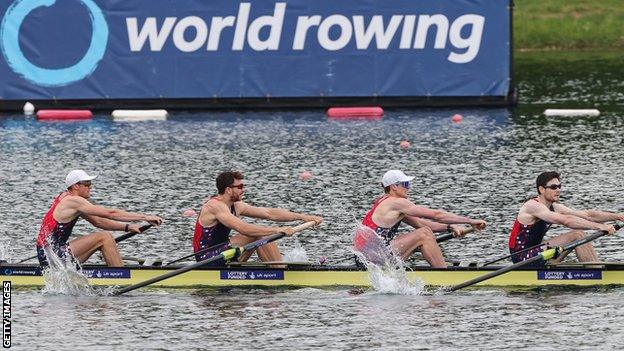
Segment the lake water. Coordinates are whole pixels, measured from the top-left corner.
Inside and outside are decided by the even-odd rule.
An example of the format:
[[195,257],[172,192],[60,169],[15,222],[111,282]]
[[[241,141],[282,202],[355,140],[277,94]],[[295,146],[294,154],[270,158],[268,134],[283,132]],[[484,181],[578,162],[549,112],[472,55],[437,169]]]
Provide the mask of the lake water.
[[[69,169],[81,168],[98,175],[92,190],[92,200],[98,204],[160,215],[167,220],[163,226],[120,244],[123,255],[171,259],[190,253],[194,219],[181,215],[186,208],[198,210],[203,200],[214,193],[214,176],[225,169],[237,169],[246,173],[246,201],[259,206],[275,206],[322,215],[326,221],[319,230],[301,232],[296,239],[283,239],[279,245],[286,253],[301,244],[312,262],[325,255],[330,263],[342,263],[350,257],[351,232],[380,191],[379,178],[387,169],[398,168],[416,177],[410,196],[415,202],[486,220],[490,226],[483,232],[441,244],[448,260],[483,261],[506,254],[507,236],[521,202],[534,194],[535,175],[545,170],[559,170],[564,186],[561,201],[572,207],[622,211],[624,156],[623,139],[624,67],[618,54],[548,54],[520,54],[515,67],[521,102],[516,109],[391,109],[380,122],[328,122],[322,110],[251,112],[174,112],[167,122],[116,123],[103,113],[88,123],[40,123],[20,115],[2,115],[0,123],[0,215],[0,242],[8,259],[15,260],[34,254],[34,239],[42,217],[53,197],[63,190],[63,180]],[[429,291],[419,295],[384,294],[373,291],[353,296],[348,289],[141,289],[122,297],[95,295],[70,296],[28,289],[13,291],[13,349],[155,350],[232,348],[237,349],[370,349],[477,350],[499,347],[549,349],[617,349],[623,346],[624,313],[620,311],[624,288],[616,288],[515,290],[501,289],[473,289],[444,295]],[[604,113],[598,118],[546,118],[541,113],[546,108],[598,108]],[[620,237],[604,237],[595,244],[601,259],[623,261]],[[306,169],[314,175],[310,181],[300,181],[298,175]],[[81,222],[73,232],[85,234],[91,227]],[[465,120],[455,125],[449,118],[459,112]],[[398,147],[403,139],[412,143],[407,151]]]

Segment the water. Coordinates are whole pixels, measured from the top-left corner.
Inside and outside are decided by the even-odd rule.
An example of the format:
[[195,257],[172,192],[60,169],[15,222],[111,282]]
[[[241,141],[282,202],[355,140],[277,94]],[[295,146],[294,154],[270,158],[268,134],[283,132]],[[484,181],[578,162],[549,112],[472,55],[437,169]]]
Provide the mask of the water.
[[[622,211],[624,157],[621,80],[624,68],[617,55],[604,54],[597,57],[530,54],[519,57],[515,67],[521,99],[518,109],[389,109],[381,122],[327,122],[322,111],[214,112],[175,113],[168,122],[114,123],[104,114],[87,123],[42,123],[17,115],[4,115],[0,122],[0,215],[0,243],[11,243],[2,253],[14,261],[34,254],[34,239],[42,217],[53,197],[63,190],[63,179],[71,168],[81,168],[98,175],[92,190],[94,203],[163,216],[166,224],[119,244],[124,256],[172,259],[190,253],[194,219],[181,215],[187,209],[198,210],[203,200],[214,193],[214,176],[224,169],[235,168],[246,173],[246,201],[258,206],[277,206],[324,216],[325,223],[318,231],[302,231],[297,237],[310,262],[326,256],[328,263],[342,262],[350,255],[351,232],[380,191],[379,179],[386,169],[399,168],[416,177],[410,196],[416,202],[487,220],[487,230],[441,244],[448,260],[481,261],[505,255],[508,233],[521,202],[535,193],[534,180],[539,172],[556,168],[563,175],[562,201],[572,207]],[[619,310],[624,288],[511,290],[477,289],[442,295],[430,290],[420,295],[387,294],[371,291],[354,296],[346,289],[225,289],[139,290],[122,297],[69,295],[26,289],[13,292],[13,348],[18,349],[129,349],[146,350],[235,348],[240,349],[387,349],[476,350],[499,347],[550,349],[616,349],[624,346],[621,335],[624,318]],[[548,119],[540,114],[546,108],[600,108],[604,114],[600,118]],[[595,244],[600,257],[609,260],[623,260],[620,237],[604,237]],[[83,235],[91,228],[82,220],[73,232]],[[450,123],[450,116],[460,112],[465,118],[461,124]],[[314,175],[310,181],[299,180],[298,175],[306,169]],[[284,239],[281,248],[296,249],[294,239]],[[399,149],[400,140],[410,140],[410,149]]]

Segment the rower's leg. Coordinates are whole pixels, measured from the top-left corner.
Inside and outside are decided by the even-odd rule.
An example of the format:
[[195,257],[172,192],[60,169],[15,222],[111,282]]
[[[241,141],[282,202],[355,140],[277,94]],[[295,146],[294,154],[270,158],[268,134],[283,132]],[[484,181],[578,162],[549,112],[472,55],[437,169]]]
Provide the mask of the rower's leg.
[[[562,246],[571,242],[582,239],[586,234],[580,230],[576,230],[552,238],[547,241],[551,247],[556,246]],[[592,244],[588,243],[583,245],[578,246],[575,250],[577,257],[580,262],[593,262],[598,261],[598,257]],[[569,251],[563,253],[560,257],[555,260],[560,263],[569,253]]]
[[446,268],[447,266],[440,248],[432,231],[429,227],[423,227],[409,233],[399,235],[391,241],[390,246],[393,252],[400,256],[402,260],[407,260],[409,257],[415,250],[420,249],[421,252],[426,261],[434,268]]
[[107,265],[111,267],[123,267],[123,262],[118,250],[117,245],[111,233],[109,232],[96,232],[71,241],[69,244],[72,255],[81,263],[86,261],[95,251],[100,250]]
[[[257,251],[258,255],[261,260],[265,262],[270,261],[282,261],[282,256],[275,242],[271,242],[260,247],[256,250],[247,251],[243,253],[239,259],[239,261],[247,261],[254,252]],[[257,237],[253,237],[247,236],[240,234],[236,234],[230,238],[230,242],[232,246],[236,246],[241,247],[247,244],[260,239]]]

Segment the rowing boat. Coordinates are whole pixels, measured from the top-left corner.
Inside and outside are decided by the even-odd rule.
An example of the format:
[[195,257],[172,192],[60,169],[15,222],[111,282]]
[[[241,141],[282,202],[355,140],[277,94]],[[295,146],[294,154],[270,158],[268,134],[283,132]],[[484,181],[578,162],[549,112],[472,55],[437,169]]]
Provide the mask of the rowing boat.
[[[266,264],[247,262],[243,264],[237,263],[221,268],[202,268],[193,270],[159,282],[153,285],[161,287],[217,287],[240,286],[285,286],[300,287],[343,286],[366,287],[371,285],[368,272],[354,265],[319,265],[303,263],[288,263],[283,268],[273,268]],[[608,285],[624,285],[624,262],[596,262],[592,263],[570,263],[554,265],[541,269],[518,269],[479,283],[478,286],[522,286],[531,287],[555,285],[601,286]],[[183,266],[168,266],[164,267],[135,265],[118,268],[107,267],[103,265],[84,265],[83,271],[92,286],[127,286],[147,280],[174,270]],[[425,266],[413,266],[406,271],[409,280],[421,279],[426,286],[449,286],[469,280],[499,269],[505,266],[479,266],[474,263],[463,265],[458,263],[445,269],[436,269]],[[0,278],[4,281],[11,281],[14,286],[44,286],[44,280],[41,267],[33,264],[20,264],[1,262],[0,267]]]

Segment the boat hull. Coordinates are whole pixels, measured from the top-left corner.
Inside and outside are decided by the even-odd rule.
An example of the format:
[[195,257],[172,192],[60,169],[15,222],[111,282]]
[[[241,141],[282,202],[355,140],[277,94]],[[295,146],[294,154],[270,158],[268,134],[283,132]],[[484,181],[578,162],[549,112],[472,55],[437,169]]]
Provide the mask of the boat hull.
[[[179,287],[276,286],[315,287],[326,286],[345,286],[366,287],[371,285],[368,272],[352,266],[335,266],[311,265],[289,266],[285,268],[274,268],[260,266],[236,266],[225,268],[210,268],[193,270],[159,282],[152,285],[162,287]],[[624,264],[563,265],[541,269],[527,269],[512,271],[477,284],[479,286],[525,286],[529,287],[555,285],[597,286],[608,285],[624,285]],[[83,271],[92,286],[128,286],[161,275],[179,267],[159,267],[129,266],[121,268],[113,268],[100,265],[85,265]],[[488,273],[501,267],[452,267],[445,269],[434,269],[427,267],[411,267],[406,276],[411,280],[420,279],[427,286],[452,286]],[[35,265],[13,264],[1,263],[0,268],[0,278],[4,281],[11,281],[13,286],[44,286],[44,280],[41,267]]]

